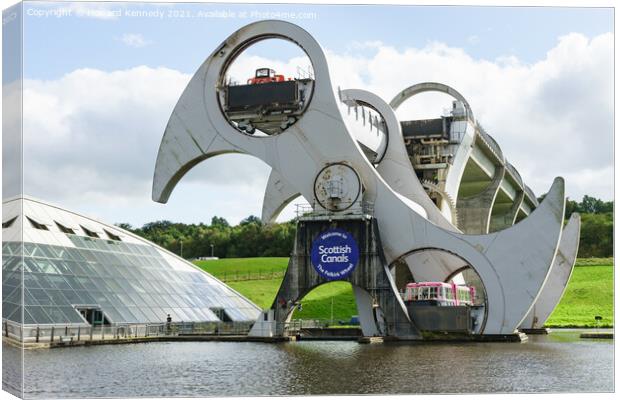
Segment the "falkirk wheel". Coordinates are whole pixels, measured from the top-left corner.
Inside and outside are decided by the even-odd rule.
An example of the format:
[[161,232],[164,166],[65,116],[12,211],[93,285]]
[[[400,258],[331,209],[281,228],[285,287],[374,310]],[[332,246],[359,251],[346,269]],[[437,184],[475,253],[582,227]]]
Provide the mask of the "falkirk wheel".
[[[418,282],[455,282],[475,286],[480,297],[469,335],[490,337],[515,335],[516,331],[541,328],[559,301],[572,272],[578,245],[580,222],[578,214],[573,215],[564,229],[564,179],[556,178],[540,204],[493,139],[478,125],[464,96],[443,83],[423,83],[407,87],[389,103],[369,91],[357,89],[334,90],[324,51],[309,33],[292,23],[268,20],[249,24],[230,35],[201,65],[182,94],[165,129],[155,166],[152,200],[165,203],[181,178],[200,161],[230,152],[256,156],[272,168],[263,204],[263,221],[272,222],[288,203],[301,194],[311,206],[309,212],[299,218],[293,252],[283,281],[271,308],[259,317],[249,335],[276,337],[287,335],[285,327],[300,299],[315,287],[338,279],[352,283],[363,335],[422,340],[432,316],[411,309],[404,303],[398,278],[404,272],[406,280]],[[309,58],[314,74],[312,78],[256,85],[233,85],[225,79],[229,67],[242,51],[260,41],[274,38],[287,40],[299,46]],[[411,97],[426,91],[440,91],[455,98],[450,118],[440,121],[399,121],[394,110]],[[427,160],[429,154],[440,158]]]

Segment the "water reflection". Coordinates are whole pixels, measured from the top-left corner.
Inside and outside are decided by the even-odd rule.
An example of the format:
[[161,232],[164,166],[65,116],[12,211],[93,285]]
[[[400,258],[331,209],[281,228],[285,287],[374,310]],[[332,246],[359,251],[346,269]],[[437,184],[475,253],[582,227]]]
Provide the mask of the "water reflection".
[[[155,343],[85,347],[47,350],[25,351],[26,393],[28,397],[72,397],[193,396],[260,395],[441,393],[613,391],[613,341],[580,341],[575,333],[560,332],[544,337],[533,337],[529,343],[406,344],[361,345],[354,342],[306,342],[275,344],[249,343]],[[3,346],[5,358],[19,357],[19,350]]]

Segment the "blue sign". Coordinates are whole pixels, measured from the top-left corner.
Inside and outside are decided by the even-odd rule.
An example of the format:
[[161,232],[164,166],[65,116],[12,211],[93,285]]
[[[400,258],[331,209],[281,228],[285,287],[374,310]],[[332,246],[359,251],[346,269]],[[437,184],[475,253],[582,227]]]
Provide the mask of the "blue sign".
[[350,233],[341,229],[330,229],[321,233],[312,243],[311,256],[311,261],[314,268],[318,274],[328,280],[335,280],[342,279],[351,274],[357,265],[359,258],[359,250],[356,241]]

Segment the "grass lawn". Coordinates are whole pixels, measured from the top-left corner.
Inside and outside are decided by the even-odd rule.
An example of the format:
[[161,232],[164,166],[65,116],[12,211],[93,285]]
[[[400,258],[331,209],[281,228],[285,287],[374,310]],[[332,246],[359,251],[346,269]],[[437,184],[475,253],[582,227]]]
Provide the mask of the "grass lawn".
[[603,266],[579,266],[575,267],[568,286],[560,303],[547,321],[546,325],[552,327],[569,327],[596,326],[594,316],[598,315],[602,316],[601,326],[613,326],[613,265]]
[[[302,301],[302,311],[295,310],[293,316],[296,319],[330,319],[331,314],[332,296],[334,300],[333,305],[333,312],[334,320],[344,320],[348,321],[352,316],[357,314],[356,305],[351,285],[346,282],[334,282],[320,286],[315,289],[306,296]],[[257,280],[249,281],[227,282],[227,284],[247,297],[262,308],[270,308],[280,286],[281,279],[275,279],[273,280]]]
[[577,258],[575,265],[578,266],[611,266],[615,263],[613,257],[609,257],[611,258]]
[[[547,322],[548,327],[572,327],[595,326],[594,315],[602,316],[601,326],[613,326],[613,259],[578,259],[568,287],[560,303]],[[312,319],[330,319],[332,296],[334,300],[334,320],[348,320],[353,315],[357,314],[356,306],[351,286],[345,282],[333,282],[321,286],[312,291],[302,301],[302,311],[295,311],[293,318]],[[222,278],[227,274],[238,272],[243,274],[260,270],[264,272],[270,271],[281,272],[286,270],[288,258],[274,258],[225,259],[210,261],[196,261],[197,265],[217,277]],[[226,282],[232,287],[264,309],[270,307],[281,283],[281,278],[268,280],[258,280]]]
[[215,260],[193,261],[196,265],[218,278],[223,278],[227,275],[238,273],[240,274],[255,273],[260,271],[265,272],[284,272],[288,264],[288,257],[259,257],[255,258],[231,258]]

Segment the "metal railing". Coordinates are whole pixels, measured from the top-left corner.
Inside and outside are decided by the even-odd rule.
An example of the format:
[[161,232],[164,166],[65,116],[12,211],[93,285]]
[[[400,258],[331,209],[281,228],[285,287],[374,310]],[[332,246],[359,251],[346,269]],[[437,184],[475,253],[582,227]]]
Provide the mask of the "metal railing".
[[526,185],[524,185],[524,190],[526,195],[535,206],[538,206],[539,204],[538,200],[531,188]]
[[204,336],[247,335],[254,322],[183,322],[140,324],[117,324],[106,326],[71,325],[22,325],[6,319],[3,323],[3,336],[24,343],[53,343],[94,342],[161,337],[170,337],[187,335]]
[[283,278],[285,274],[285,270],[275,270],[265,271],[260,270],[256,271],[250,271],[242,272],[238,271],[224,272],[220,275],[218,275],[218,279],[224,282],[246,281],[261,280],[270,280],[279,278]]
[[295,212],[296,218],[311,219],[321,219],[327,217],[350,215],[355,215],[359,216],[366,215],[370,216],[374,214],[374,203],[363,201],[357,201],[352,203],[347,203],[343,202],[338,204],[347,208],[341,211],[331,211],[323,208],[314,202],[311,204],[295,204],[296,210]]
[[511,176],[513,180],[519,187],[519,189],[523,187],[524,185],[523,181],[521,176],[513,165],[506,161],[506,170]]
[[487,133],[481,125],[478,125],[477,133],[478,131],[478,136],[491,152],[496,156],[499,161],[503,162],[504,158],[503,157],[503,153],[500,147],[496,141],[492,137],[492,136]]

